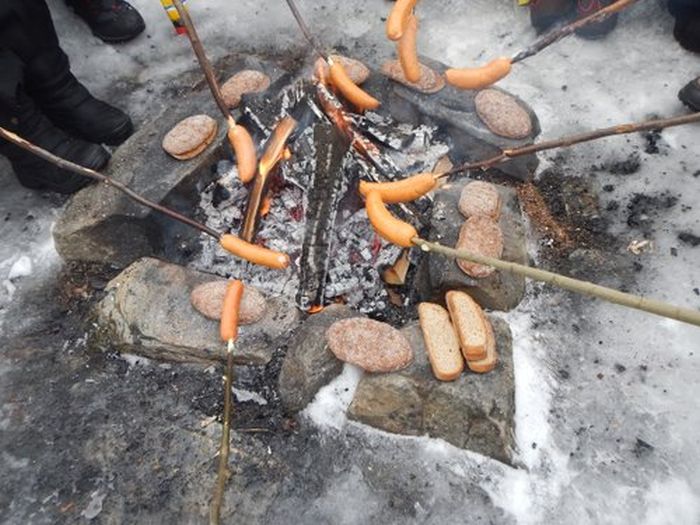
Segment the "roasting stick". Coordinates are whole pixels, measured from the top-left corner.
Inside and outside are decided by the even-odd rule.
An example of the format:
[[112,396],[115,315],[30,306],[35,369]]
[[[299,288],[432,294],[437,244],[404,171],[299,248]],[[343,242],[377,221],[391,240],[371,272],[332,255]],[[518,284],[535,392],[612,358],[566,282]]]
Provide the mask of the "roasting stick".
[[245,184],[254,178],[256,169],[256,149],[252,138],[245,127],[237,124],[231,114],[228,107],[223,98],[216,76],[199,37],[189,13],[180,0],[172,0],[174,5],[180,17],[211,92],[228,125],[228,138],[235,153],[239,176]]
[[223,427],[219,455],[219,464],[216,483],[210,509],[210,525],[218,525],[220,521],[220,516],[226,482],[231,474],[228,469],[230,446],[230,429],[232,402],[233,360],[237,336],[240,305],[244,287],[243,283],[238,280],[233,280],[228,285],[224,301],[220,326],[220,337],[227,345],[227,358],[225,374]]
[[700,327],[700,311],[684,308],[655,300],[633,295],[585,281],[575,279],[559,274],[462,250],[458,250],[422,239],[413,226],[391,215],[379,191],[370,191],[366,196],[366,210],[371,224],[380,236],[391,243],[404,247],[416,246],[427,252],[432,251],[448,257],[491,266],[499,270],[519,275],[577,293],[594,297],[620,305],[695,325]]
[[446,81],[459,89],[483,89],[495,83],[505,77],[510,73],[512,65],[536,54],[556,42],[571,34],[576,30],[593,23],[599,22],[639,1],[637,0],[617,0],[616,2],[588,16],[553,30],[549,32],[525,49],[517,53],[512,57],[500,57],[481,67],[469,68],[450,68],[445,73]]
[[134,201],[195,229],[218,240],[221,246],[227,251],[248,261],[275,269],[284,269],[288,267],[290,262],[289,258],[286,254],[270,250],[261,246],[249,243],[233,235],[220,232],[187,217],[173,210],[152,201],[140,195],[124,184],[108,176],[57,156],[35,145],[12,132],[0,126],[0,137],[61,168],[97,181],[112,187],[121,192]]
[[296,5],[295,0],[286,0],[287,3],[294,17],[304,36],[314,51],[329,65],[330,80],[334,87],[338,89],[348,101],[349,101],[361,111],[369,109],[375,109],[379,107],[380,102],[363,90],[352,81],[342,64],[338,61],[334,61],[329,52],[322,47],[313,36]]

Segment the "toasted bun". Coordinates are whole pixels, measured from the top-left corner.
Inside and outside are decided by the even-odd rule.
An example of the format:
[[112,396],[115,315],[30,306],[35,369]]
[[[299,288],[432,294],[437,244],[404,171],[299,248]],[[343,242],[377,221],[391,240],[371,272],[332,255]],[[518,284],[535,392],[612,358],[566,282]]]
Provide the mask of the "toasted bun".
[[162,145],[163,149],[170,155],[179,160],[187,160],[193,158],[203,152],[215,138],[218,128],[217,122],[212,118],[206,115],[197,115],[186,118],[180,122],[167,133],[163,140]]
[[[476,215],[468,218],[461,228],[456,246],[457,249],[489,257],[500,259],[503,254],[504,246],[503,233],[498,223],[488,216]],[[492,267],[460,259],[457,263],[461,270],[471,277],[476,279],[488,277],[496,270]]]
[[432,370],[436,378],[442,381],[452,381],[458,378],[464,369],[464,359],[460,351],[460,347],[458,338],[447,311],[439,305],[431,303],[419,303],[418,309],[420,324]]
[[468,294],[457,291],[451,291],[446,294],[446,303],[455,329],[457,333],[464,358],[468,361],[478,361],[487,357],[486,347],[487,337],[486,319],[482,309]]
[[270,78],[263,72],[255,70],[241,70],[228,79],[221,87],[221,93],[225,103],[230,108],[235,108],[239,106],[243,95],[247,93],[255,93],[264,91],[270,86],[271,82]]
[[488,373],[495,369],[498,362],[498,357],[495,338],[492,325],[488,318],[485,318],[487,339],[486,344],[486,351],[487,355],[484,359],[475,361],[468,361],[467,364],[470,370],[477,373]]
[[459,202],[459,208],[461,213],[467,218],[478,215],[484,215],[497,221],[500,217],[502,204],[500,195],[497,189],[493,184],[482,181],[474,181],[467,184],[462,190]]

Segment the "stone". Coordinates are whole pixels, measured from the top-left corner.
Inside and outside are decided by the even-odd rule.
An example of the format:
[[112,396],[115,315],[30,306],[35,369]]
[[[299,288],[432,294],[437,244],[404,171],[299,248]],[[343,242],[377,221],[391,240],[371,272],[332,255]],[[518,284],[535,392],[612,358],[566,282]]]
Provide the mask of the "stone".
[[402,66],[398,60],[386,61],[382,66],[380,71],[393,80],[403,85],[422,93],[429,94],[436,93],[444,88],[446,84],[444,76],[425,65],[421,63],[420,68],[421,75],[417,82],[411,82],[405,76]]
[[362,315],[344,305],[330,305],[318,314],[311,315],[302,323],[289,340],[279,376],[279,395],[285,409],[289,412],[296,412],[301,410],[309,404],[320,389],[327,384],[342,371],[343,363],[330,351],[325,334],[327,329],[336,321],[360,316]]
[[[73,196],[56,222],[53,232],[56,249],[64,260],[105,263],[122,269],[140,257],[156,255],[177,259],[181,253],[193,250],[199,242],[200,232],[165,218],[160,214],[134,202],[113,188],[103,184],[95,184],[85,188]],[[114,154],[105,174],[127,185],[147,199],[188,213],[196,207],[199,201],[198,188],[213,180],[212,166],[228,155],[225,146],[226,126],[221,126],[211,145],[200,155],[190,160],[180,161],[169,156],[161,147],[163,136],[183,118],[196,113],[217,114],[217,109],[208,90],[188,95],[165,109],[155,118],[141,126]]]
[[477,215],[483,215],[498,221],[500,216],[502,203],[500,195],[497,188],[493,184],[483,181],[474,181],[465,185],[460,195],[459,202],[459,211],[467,218]]
[[[503,236],[499,224],[492,218],[482,215],[474,215],[465,221],[461,228],[455,248],[479,255],[500,259],[503,253]],[[493,267],[488,266],[464,260],[458,260],[457,264],[461,270],[471,277],[478,279],[482,279],[491,275],[496,271]]]
[[237,72],[221,85],[221,93],[224,100],[228,107],[233,109],[239,107],[243,94],[254,93],[259,93],[268,89],[271,83],[270,77],[261,71],[248,69]]
[[335,321],[326,332],[326,336],[330,349],[339,360],[356,365],[369,372],[391,372],[404,368],[410,364],[413,359],[413,352],[409,344],[399,331],[388,324],[373,320],[360,318]]
[[[105,338],[120,351],[155,359],[180,362],[215,362],[224,360],[226,353],[225,344],[220,340],[218,323],[203,316],[193,314],[189,296],[196,285],[213,280],[213,275],[150,258],[143,258],[132,264],[107,285],[106,295],[97,306],[98,339]],[[273,351],[287,339],[300,322],[300,314],[293,304],[280,298],[268,297],[266,314],[257,324],[240,327],[235,349],[236,364],[265,365],[271,358]]]
[[200,114],[191,116],[184,119],[175,125],[165,136],[162,142],[162,146],[166,153],[179,160],[187,160],[193,158],[205,150],[210,143],[215,138],[218,127],[216,120],[207,115]]
[[[488,277],[481,279],[473,279],[462,271],[455,261],[430,252],[421,261],[418,278],[416,282],[421,300],[444,304],[445,292],[452,290],[460,290],[468,293],[483,307],[487,309],[508,311],[516,307],[523,298],[525,291],[525,278],[508,273],[496,271]],[[425,237],[447,246],[456,246],[463,218],[458,208],[458,202],[466,181],[463,180],[447,184],[435,192],[429,231]],[[528,262],[524,221],[520,209],[516,192],[512,188],[497,185],[503,204],[499,223],[503,238],[503,260],[524,264]]]
[[463,373],[455,382],[441,382],[432,377],[423,338],[418,323],[412,322],[400,331],[411,344],[415,355],[414,361],[408,368],[392,374],[380,375],[365,374],[360,381],[348,410],[348,418],[385,431],[407,435],[426,435],[444,440],[454,445],[511,464],[514,445],[515,392],[511,334],[507,322],[490,316],[496,336],[499,362],[494,371],[488,374]]
[[511,139],[523,139],[532,134],[532,120],[527,110],[512,96],[498,89],[486,89],[479,92],[474,100],[478,116],[494,134]]
[[[330,56],[332,60],[339,62],[343,67],[350,78],[355,84],[360,85],[364,83],[370,76],[370,70],[365,64],[358,60],[341,55],[334,54]],[[315,77],[322,80],[327,78],[329,74],[329,67],[323,59],[319,58],[316,62],[314,67]]]
[[[200,313],[206,317],[213,320],[220,320],[222,312],[224,298],[230,281],[220,279],[215,281],[206,282],[195,287],[190,295],[190,300],[194,308]],[[266,310],[266,301],[263,295],[255,288],[245,284],[243,296],[241,300],[238,323],[241,325],[253,324],[263,318]]]
[[[507,138],[494,134],[477,114],[474,100],[478,92],[470,90],[460,90],[448,85],[435,93],[422,93],[389,78],[386,74],[374,72],[362,87],[383,103],[375,112],[391,117],[400,122],[416,126],[424,124],[441,128],[449,138],[450,160],[456,165],[490,158],[501,153],[503,149],[511,149],[531,144],[540,133],[539,122],[534,112],[527,104],[514,95],[498,88],[491,88],[513,97],[527,113],[531,121],[531,132],[528,136],[518,139]],[[488,170],[493,173],[523,181],[532,179],[539,162],[535,154],[512,159]],[[433,70],[437,75],[442,76],[447,67],[443,64],[425,57],[420,57],[421,63]]]

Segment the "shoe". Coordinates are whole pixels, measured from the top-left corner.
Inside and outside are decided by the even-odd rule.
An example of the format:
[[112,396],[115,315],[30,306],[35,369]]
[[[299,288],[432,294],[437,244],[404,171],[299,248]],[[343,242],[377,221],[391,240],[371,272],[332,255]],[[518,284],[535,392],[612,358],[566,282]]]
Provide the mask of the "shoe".
[[95,36],[108,43],[119,43],[131,40],[144,31],[145,23],[138,11],[125,1],[121,0],[66,0],[67,4],[74,10],[76,14],[84,20],[90,28]]
[[680,90],[678,96],[681,101],[692,110],[696,112],[700,112],[700,76],[690,82]]
[[[616,27],[618,20],[618,14],[616,13],[597,23],[590,24],[580,29],[576,30],[576,34],[587,39],[597,39],[602,38],[612,31]],[[586,17],[615,2],[615,0],[577,0],[576,10],[578,19]]]
[[92,96],[85,86],[70,72],[68,57],[58,48],[37,57],[26,66],[26,83],[28,93],[36,102],[47,117],[57,126],[71,134],[91,142],[116,146],[124,142],[133,132],[133,124],[130,118],[122,111]]
[[573,14],[575,5],[575,0],[532,0],[530,3],[530,14],[531,24],[539,34],[544,32],[557,23],[564,20]]
[[696,53],[700,53],[700,5],[692,10],[678,10],[679,15],[674,15],[676,18],[674,29],[674,37],[684,49]]
[[[109,154],[103,147],[70,136],[52,124],[41,112],[34,102],[21,90],[17,95],[17,100],[12,118],[8,118],[4,115],[0,116],[0,123],[28,141],[60,157],[93,170],[100,170],[106,166],[110,158]],[[64,194],[74,193],[90,183],[91,179],[60,168],[37,156],[11,143],[0,140],[0,153],[8,158],[20,183],[27,188],[39,190],[47,190]]]

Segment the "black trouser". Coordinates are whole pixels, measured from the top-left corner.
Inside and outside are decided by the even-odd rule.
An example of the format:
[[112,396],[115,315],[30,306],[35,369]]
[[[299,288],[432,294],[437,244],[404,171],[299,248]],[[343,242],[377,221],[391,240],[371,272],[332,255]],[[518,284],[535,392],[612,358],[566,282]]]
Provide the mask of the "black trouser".
[[34,90],[39,89],[48,81],[66,71],[69,67],[68,57],[60,48],[58,38],[48,8],[44,0],[0,0],[0,85],[0,124],[12,127],[12,119],[16,112],[18,90],[23,87],[31,94]]

